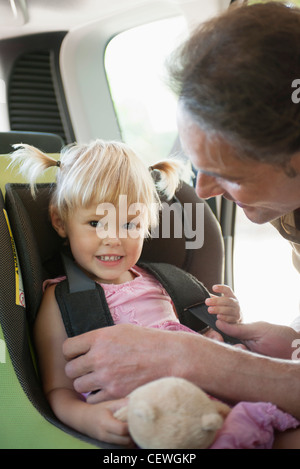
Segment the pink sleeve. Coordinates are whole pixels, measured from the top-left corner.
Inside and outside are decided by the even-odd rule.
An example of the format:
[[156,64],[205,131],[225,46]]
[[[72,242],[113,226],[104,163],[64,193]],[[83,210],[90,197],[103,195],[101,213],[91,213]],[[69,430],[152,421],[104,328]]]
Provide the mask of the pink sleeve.
[[275,430],[282,431],[299,426],[300,422],[290,415],[282,411],[272,404],[265,402],[258,402],[254,403],[248,402],[241,402],[234,406],[224,422],[223,426],[219,432],[217,437],[210,449],[271,449],[273,444]]
[[54,279],[48,279],[43,282],[43,291],[45,291],[47,287],[51,285],[56,284],[66,279],[66,277],[64,276],[62,277],[58,277]]

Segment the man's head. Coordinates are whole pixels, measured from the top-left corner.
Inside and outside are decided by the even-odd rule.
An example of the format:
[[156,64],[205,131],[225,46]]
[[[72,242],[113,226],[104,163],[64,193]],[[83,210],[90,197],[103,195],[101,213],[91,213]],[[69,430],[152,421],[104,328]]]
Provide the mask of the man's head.
[[235,8],[201,26],[172,58],[171,76],[179,97],[178,127],[183,147],[199,172],[197,188],[200,196],[209,197],[220,193],[241,205],[250,219],[258,223],[268,221],[300,206],[300,106],[292,101],[292,82],[300,76],[300,11],[283,5],[271,2]]

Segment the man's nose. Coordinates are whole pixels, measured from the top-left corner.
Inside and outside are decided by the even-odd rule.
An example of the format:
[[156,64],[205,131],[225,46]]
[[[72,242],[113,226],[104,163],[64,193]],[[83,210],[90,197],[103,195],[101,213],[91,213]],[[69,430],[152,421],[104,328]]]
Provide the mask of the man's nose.
[[214,176],[212,176],[202,173],[199,171],[197,175],[196,186],[196,192],[199,197],[203,199],[207,199],[213,197],[224,194],[225,190],[223,188]]

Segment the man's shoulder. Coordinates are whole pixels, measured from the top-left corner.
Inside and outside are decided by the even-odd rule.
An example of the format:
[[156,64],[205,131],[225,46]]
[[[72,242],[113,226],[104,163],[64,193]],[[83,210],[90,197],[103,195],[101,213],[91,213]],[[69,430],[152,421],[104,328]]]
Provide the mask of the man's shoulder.
[[300,208],[294,211],[284,215],[281,217],[272,221],[271,223],[279,232],[284,238],[293,243],[300,244]]

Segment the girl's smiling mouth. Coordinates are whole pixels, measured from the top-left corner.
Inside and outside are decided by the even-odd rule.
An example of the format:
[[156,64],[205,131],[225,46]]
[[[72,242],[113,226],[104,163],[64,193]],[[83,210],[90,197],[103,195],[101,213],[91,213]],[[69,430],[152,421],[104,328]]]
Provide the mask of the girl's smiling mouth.
[[122,260],[124,256],[107,254],[108,255],[104,255],[96,256],[98,260],[99,261],[103,264],[110,267],[119,265]]
[[101,259],[100,260],[105,262],[110,261],[116,261],[120,260],[122,256],[110,255],[102,255],[100,256],[96,256]]

